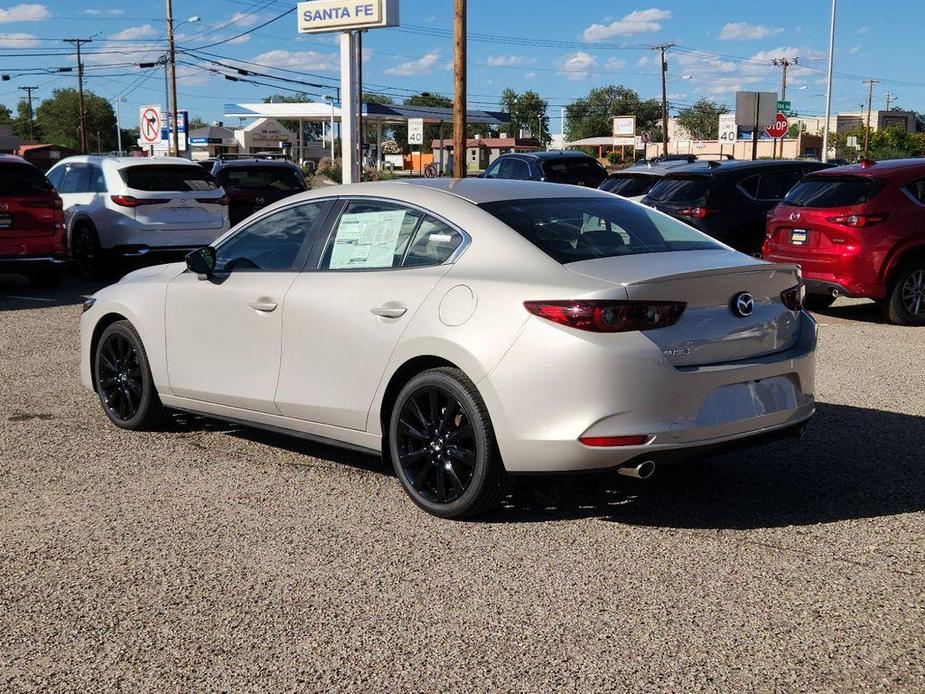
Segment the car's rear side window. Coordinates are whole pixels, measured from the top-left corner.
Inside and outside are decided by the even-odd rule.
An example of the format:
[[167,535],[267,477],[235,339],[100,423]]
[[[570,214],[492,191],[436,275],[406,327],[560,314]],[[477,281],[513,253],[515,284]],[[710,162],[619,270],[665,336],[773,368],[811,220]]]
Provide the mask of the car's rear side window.
[[783,204],[792,206],[818,208],[830,208],[852,206],[867,203],[880,187],[871,178],[846,176],[842,177],[829,176],[806,177],[792,189],[783,200]]
[[656,177],[636,174],[629,175],[618,175],[612,176],[607,179],[600,185],[600,189],[609,192],[627,197],[644,195],[656,179]]
[[164,164],[162,165],[136,165],[127,167],[120,170],[120,175],[126,186],[131,189],[152,192],[195,192],[216,190],[218,186],[212,176],[198,165]]
[[648,208],[614,197],[558,198],[503,201],[483,203],[481,207],[560,263],[566,263],[606,257],[660,252],[719,249],[724,247],[687,225]]
[[4,196],[46,192],[53,190],[52,185],[39,170],[28,164],[0,164],[0,195]]
[[652,186],[646,196],[651,200],[665,202],[695,200],[703,198],[710,188],[710,178],[706,176],[669,176],[663,178]]

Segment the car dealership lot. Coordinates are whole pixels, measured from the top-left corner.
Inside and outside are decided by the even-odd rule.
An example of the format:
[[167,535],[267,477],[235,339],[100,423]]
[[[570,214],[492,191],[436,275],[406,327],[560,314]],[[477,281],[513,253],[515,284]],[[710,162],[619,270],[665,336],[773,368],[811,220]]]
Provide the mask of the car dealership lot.
[[134,434],[112,428],[95,399],[78,383],[77,334],[80,296],[94,288],[68,279],[56,290],[38,291],[0,275],[0,688],[164,690],[556,690],[804,689],[921,691],[925,684],[925,512],[925,330],[885,325],[871,303],[840,301],[819,318],[822,324],[817,381],[819,412],[803,440],[680,467],[662,468],[646,484],[610,475],[522,478],[501,511],[477,522],[453,523],[428,516],[409,503],[388,466],[372,458],[208,420],[184,417],[168,433]]

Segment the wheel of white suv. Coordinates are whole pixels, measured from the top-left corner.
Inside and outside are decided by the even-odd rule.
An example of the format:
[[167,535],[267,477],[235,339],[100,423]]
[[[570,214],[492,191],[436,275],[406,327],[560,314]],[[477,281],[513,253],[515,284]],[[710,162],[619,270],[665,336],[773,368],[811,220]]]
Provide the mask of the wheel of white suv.
[[901,325],[925,326],[925,260],[917,260],[902,267],[896,277],[886,304],[887,316],[890,322]]
[[164,421],[164,410],[155,388],[144,348],[138,333],[128,320],[114,322],[105,328],[98,341],[93,358],[94,381],[104,411],[112,422],[120,428],[132,430],[148,430],[156,428]]
[[400,392],[393,407],[389,430],[390,452],[396,474],[406,492],[417,505],[429,513],[445,518],[461,518],[481,514],[498,504],[506,489],[506,478],[488,412],[474,385],[460,370],[452,368],[436,368],[421,373],[411,379]]
[[98,278],[101,273],[100,244],[95,230],[86,224],[80,224],[73,230],[71,241],[71,254],[74,260],[76,271],[82,278],[92,280]]

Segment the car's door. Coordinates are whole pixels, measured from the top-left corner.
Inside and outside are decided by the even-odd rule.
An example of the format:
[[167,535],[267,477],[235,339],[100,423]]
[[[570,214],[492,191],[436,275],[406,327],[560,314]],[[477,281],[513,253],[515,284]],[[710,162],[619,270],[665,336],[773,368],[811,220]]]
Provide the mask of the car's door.
[[287,291],[299,273],[333,206],[332,199],[296,204],[264,215],[222,241],[216,248],[216,272],[206,280],[188,270],[168,283],[166,302],[166,344],[169,381],[173,395],[246,409],[275,413],[274,396],[279,370],[283,302]]
[[318,271],[300,273],[286,297],[283,318],[282,357],[276,402],[281,414],[309,421],[365,431],[368,410],[393,349],[420,306],[441,277],[449,270],[449,263],[462,249],[466,235],[425,211],[387,201],[357,198],[345,201],[324,249],[319,251]]

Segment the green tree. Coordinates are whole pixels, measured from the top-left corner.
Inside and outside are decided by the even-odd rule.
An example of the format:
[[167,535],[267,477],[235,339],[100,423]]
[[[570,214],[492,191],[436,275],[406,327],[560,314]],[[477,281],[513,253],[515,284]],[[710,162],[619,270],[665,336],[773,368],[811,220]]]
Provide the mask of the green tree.
[[612,117],[636,115],[637,131],[651,131],[656,141],[660,135],[661,104],[655,99],[641,100],[637,92],[621,85],[610,85],[592,89],[588,96],[577,100],[566,108],[566,116],[567,120],[566,135],[569,140],[575,140],[599,136],[607,136],[612,134]]
[[407,98],[404,102],[404,105],[409,106],[438,107],[449,108],[453,108],[453,100],[445,96],[428,92],[422,92]]
[[199,116],[190,116],[189,118],[188,127],[190,131],[208,126],[209,124],[205,121]]
[[[308,94],[301,93],[283,95],[277,94],[264,98],[264,103],[305,103],[313,101]],[[319,122],[302,121],[302,125],[303,139],[305,142],[322,140],[323,124]],[[288,130],[296,137],[298,137],[299,124],[299,120],[280,119],[279,123]]]
[[11,112],[9,108],[4,105],[0,104],[0,125],[6,125],[11,124],[13,120]]
[[[453,108],[453,100],[443,95],[427,92],[421,92],[405,99],[404,105],[409,106]],[[428,153],[433,152],[432,141],[440,138],[440,125],[426,124],[424,128],[424,140],[421,148],[422,152]],[[401,125],[394,128],[392,134],[397,143],[409,151],[407,144],[407,126]],[[443,136],[445,140],[452,140],[453,135],[452,116],[443,125]]]
[[718,140],[718,120],[720,115],[729,111],[726,106],[705,98],[701,98],[691,106],[683,109],[678,113],[677,123],[689,133],[692,139],[699,140]]
[[548,145],[551,139],[549,132],[549,121],[547,113],[548,102],[540,97],[537,92],[530,90],[519,94],[509,87],[502,92],[500,106],[510,115],[510,134],[516,137],[522,129],[529,129],[534,136],[538,138],[543,145]]
[[[17,106],[17,115],[12,128],[14,134],[24,140],[30,139],[30,118],[29,105],[27,100],[20,100]],[[35,114],[33,110],[33,126],[32,130],[35,142],[40,142],[43,138],[42,129],[38,123],[34,122]],[[32,107],[35,108],[34,102]]]
[[[79,101],[76,89],[58,89],[53,92],[52,96],[41,103],[36,110],[36,122],[41,129],[47,142],[74,149],[79,148]],[[84,92],[84,106],[87,131],[86,141],[89,151],[110,151],[116,149],[116,120],[114,111],[108,100],[89,92]]]

